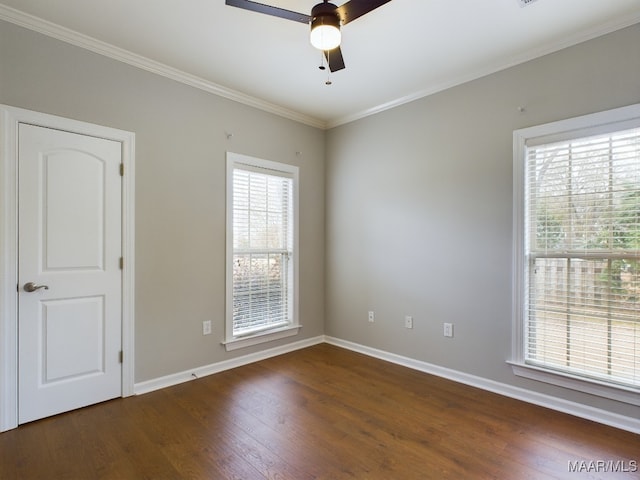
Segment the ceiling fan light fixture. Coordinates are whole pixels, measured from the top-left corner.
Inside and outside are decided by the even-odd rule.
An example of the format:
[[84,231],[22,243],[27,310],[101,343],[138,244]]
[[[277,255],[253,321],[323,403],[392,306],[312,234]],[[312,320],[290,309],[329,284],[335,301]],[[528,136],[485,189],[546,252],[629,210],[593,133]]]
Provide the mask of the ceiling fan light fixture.
[[310,39],[311,44],[316,48],[324,51],[331,50],[339,46],[341,42],[341,33],[338,27],[327,25],[320,25],[311,30]]
[[332,50],[339,46],[341,42],[340,19],[336,11],[336,6],[325,1],[325,3],[318,4],[313,8],[312,13],[310,40],[311,44],[316,48],[323,51]]

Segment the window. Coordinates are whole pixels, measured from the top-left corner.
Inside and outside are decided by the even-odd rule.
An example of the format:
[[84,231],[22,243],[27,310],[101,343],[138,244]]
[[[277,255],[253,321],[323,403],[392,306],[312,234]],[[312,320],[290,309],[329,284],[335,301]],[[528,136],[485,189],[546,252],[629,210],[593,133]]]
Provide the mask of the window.
[[640,105],[624,108],[514,132],[515,252],[515,308],[514,369],[517,374],[640,405],[640,296]]
[[297,317],[297,199],[298,167],[227,153],[227,269],[226,348],[230,350],[296,334],[299,327]]

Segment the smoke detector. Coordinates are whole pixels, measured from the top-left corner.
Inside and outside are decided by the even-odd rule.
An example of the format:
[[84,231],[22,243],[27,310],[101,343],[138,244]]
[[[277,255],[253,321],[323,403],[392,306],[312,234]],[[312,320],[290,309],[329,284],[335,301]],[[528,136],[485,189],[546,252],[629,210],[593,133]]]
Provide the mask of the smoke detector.
[[524,7],[538,0],[518,0],[520,7]]

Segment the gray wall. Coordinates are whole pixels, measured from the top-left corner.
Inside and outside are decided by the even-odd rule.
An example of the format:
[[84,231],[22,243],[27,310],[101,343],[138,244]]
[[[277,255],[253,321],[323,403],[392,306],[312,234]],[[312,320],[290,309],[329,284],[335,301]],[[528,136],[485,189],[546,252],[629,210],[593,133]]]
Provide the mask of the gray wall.
[[[327,137],[327,222],[326,331],[328,335],[504,383],[523,387],[638,418],[640,409],[514,377],[505,361],[510,358],[511,335],[512,213],[512,132],[516,129],[640,102],[640,24],[329,131]],[[443,322],[454,323],[454,339],[443,338]],[[404,315],[414,316],[414,330],[403,327]],[[367,321],[368,310],[376,311],[375,324]]]
[[[136,132],[136,383],[323,333],[504,383],[554,395],[634,417],[639,409],[514,377],[505,361],[510,357],[511,321],[512,130],[523,127],[640,102],[640,26],[635,26],[326,132],[220,98],[0,21],[0,102]],[[301,245],[300,314],[304,327],[300,336],[227,354],[219,343],[224,329],[225,154],[228,150],[301,166]],[[201,321],[213,319],[214,336],[201,336]],[[442,338],[442,322],[455,324],[455,338]],[[414,315],[414,330],[403,329],[403,315]],[[376,323],[367,323],[367,310],[376,311]]]
[[[221,98],[7,23],[0,22],[0,103],[136,132],[136,252],[135,381],[139,382],[209,364],[255,351],[323,334],[324,315],[324,132],[286,119]],[[225,272],[225,154],[227,150],[300,166],[300,318],[303,329],[298,336],[227,354],[219,342],[224,336]],[[213,336],[202,336],[202,320],[213,320]],[[233,132],[233,137],[228,141],[224,132]]]

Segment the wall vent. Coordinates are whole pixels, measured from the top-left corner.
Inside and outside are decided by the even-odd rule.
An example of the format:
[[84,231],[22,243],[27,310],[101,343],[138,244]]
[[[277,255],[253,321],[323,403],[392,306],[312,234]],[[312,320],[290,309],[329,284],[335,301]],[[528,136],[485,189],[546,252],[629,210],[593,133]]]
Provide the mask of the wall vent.
[[524,7],[538,0],[518,0],[520,7]]

